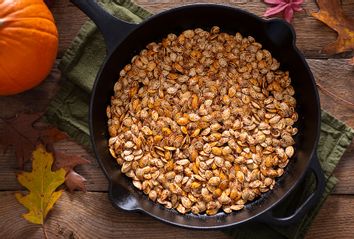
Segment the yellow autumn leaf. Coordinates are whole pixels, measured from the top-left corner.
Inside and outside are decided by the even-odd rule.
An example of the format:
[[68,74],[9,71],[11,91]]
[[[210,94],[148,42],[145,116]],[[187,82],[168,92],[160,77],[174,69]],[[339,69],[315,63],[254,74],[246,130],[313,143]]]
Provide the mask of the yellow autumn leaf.
[[54,159],[52,154],[46,151],[43,145],[39,145],[33,153],[32,158],[33,158],[32,165],[32,172],[22,172],[17,177],[19,183],[28,189],[29,193],[25,195],[16,192],[16,199],[30,211],[22,216],[27,220],[35,224],[43,224],[48,213],[62,194],[62,190],[58,191],[55,191],[65,180],[66,171],[62,168],[54,172],[51,170]]

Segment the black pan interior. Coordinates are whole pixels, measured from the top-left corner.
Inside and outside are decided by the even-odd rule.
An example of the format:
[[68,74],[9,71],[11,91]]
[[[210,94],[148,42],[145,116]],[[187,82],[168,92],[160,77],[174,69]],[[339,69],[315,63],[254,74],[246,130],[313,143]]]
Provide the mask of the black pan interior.
[[[121,43],[107,60],[96,83],[91,104],[91,131],[97,154],[100,162],[111,182],[111,198],[117,206],[127,210],[142,210],[161,220],[177,225],[193,228],[217,228],[239,224],[252,218],[269,209],[282,199],[299,181],[307,169],[317,143],[319,124],[319,103],[317,91],[315,87],[312,75],[304,59],[294,45],[295,39],[293,32],[285,22],[277,20],[263,21],[251,14],[234,8],[212,5],[194,5],[168,11],[152,18],[142,24],[136,29]],[[118,79],[119,72],[123,66],[130,62],[131,58],[152,41],[158,42],[169,33],[178,34],[187,29],[193,29],[199,27],[207,30],[216,24],[222,31],[234,34],[239,31],[243,36],[251,35],[267,49],[272,53],[273,57],[280,61],[282,69],[289,70],[293,85],[296,91],[296,97],[298,104],[299,122],[298,120],[299,133],[296,139],[296,155],[287,168],[286,174],[282,176],[274,190],[273,190],[247,206],[244,210],[227,215],[223,213],[212,216],[181,215],[172,210],[168,210],[159,205],[148,200],[142,193],[137,191],[126,177],[122,175],[115,161],[108,152],[107,143],[108,136],[105,110],[110,101],[110,97],[113,93],[113,85]]]

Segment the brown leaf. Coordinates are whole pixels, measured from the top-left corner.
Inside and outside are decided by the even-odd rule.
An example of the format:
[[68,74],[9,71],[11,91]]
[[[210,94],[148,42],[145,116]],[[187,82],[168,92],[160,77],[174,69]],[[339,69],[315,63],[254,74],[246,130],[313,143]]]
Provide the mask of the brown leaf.
[[24,161],[28,160],[31,156],[31,154],[35,147],[36,143],[34,139],[33,135],[36,135],[36,130],[31,126],[42,114],[32,114],[30,115],[21,115],[13,119],[2,119],[5,125],[4,130],[4,137],[0,138],[0,144],[5,145],[5,150],[10,146],[14,146],[17,160],[20,168],[23,168]]
[[55,162],[53,166],[54,171],[55,170],[60,168],[64,168],[67,172],[65,184],[71,192],[75,190],[75,189],[79,190],[86,191],[86,188],[84,182],[86,182],[86,179],[74,171],[74,168],[78,165],[88,164],[91,162],[90,161],[81,156],[73,155],[66,154],[58,151],[55,151]]
[[79,190],[86,192],[86,188],[85,184],[86,180],[84,177],[77,173],[73,170],[70,170],[67,174],[65,179],[65,183],[71,193],[72,192],[76,189]]
[[0,144],[4,145],[6,150],[10,146],[14,147],[17,160],[18,160],[19,168],[23,170],[24,164],[26,161],[30,160],[32,151],[33,151],[38,143],[41,142],[50,148],[53,143],[69,137],[66,134],[53,127],[47,126],[43,127],[39,127],[35,125],[39,120],[42,116],[42,113],[34,113],[32,114],[20,114],[13,118],[9,119],[1,119],[4,123],[4,135],[7,137],[0,138]]
[[[338,36],[336,41],[326,46],[323,50],[329,54],[340,53],[348,51],[354,51],[354,19],[349,17],[345,15],[339,0],[317,0],[320,10],[320,11],[316,13],[312,13],[312,16],[321,21],[337,32]],[[351,61],[354,63],[354,57]]]
[[[67,139],[69,138],[67,134],[61,131],[54,127],[50,128],[47,127],[46,129],[40,131],[40,139],[45,143],[50,146],[51,146],[56,142],[58,142],[62,140]],[[53,149],[50,150],[53,151]]]
[[350,65],[354,66],[354,57],[350,59],[349,62]]

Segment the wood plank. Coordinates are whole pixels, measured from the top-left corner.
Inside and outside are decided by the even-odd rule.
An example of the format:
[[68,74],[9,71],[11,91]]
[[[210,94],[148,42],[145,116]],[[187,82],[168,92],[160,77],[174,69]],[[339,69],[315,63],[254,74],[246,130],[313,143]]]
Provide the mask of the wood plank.
[[[16,115],[16,113],[24,111],[41,111],[45,109],[53,96],[59,85],[59,81],[60,71],[54,68],[52,74],[39,86],[32,90],[20,95],[5,97],[0,97],[0,117],[10,117]],[[352,93],[354,89],[353,72],[350,66],[346,65],[346,60],[342,59],[316,60],[313,59],[308,61],[316,79],[321,84],[335,93],[349,100],[352,100]],[[84,155],[89,158],[92,164],[78,167],[78,172],[88,179],[87,186],[89,191],[107,191],[107,181],[98,165],[95,159],[84,151],[80,146],[73,142],[68,141],[60,144],[60,150]],[[354,156],[354,146],[353,143],[344,156],[336,169],[335,174],[340,180],[336,188],[335,193],[340,194],[354,194],[354,160],[352,160]],[[20,188],[16,180],[15,175],[17,171],[17,163],[12,149],[10,149],[4,154],[0,154],[0,190],[19,190]],[[321,93],[321,103],[323,108],[348,124],[354,128],[354,117],[353,119],[354,108],[349,107],[343,103],[339,103],[332,98],[326,95]],[[7,137],[3,133],[1,122],[0,125],[0,137]],[[0,153],[2,149],[0,145]]]
[[20,112],[43,112],[48,105],[49,101],[53,98],[57,91],[60,81],[61,71],[57,68],[58,60],[54,66],[47,78],[38,86],[30,90],[20,94],[9,96],[0,96],[0,117],[5,118],[10,118],[14,116]]
[[[128,213],[114,208],[109,201],[107,193],[76,193],[72,194],[64,193],[55,206],[46,223],[46,227],[48,238],[80,238],[91,239],[98,238],[121,238],[130,239],[143,238],[166,239],[180,238],[191,239],[201,238],[208,239],[224,239],[228,238],[224,233],[215,231],[192,231],[171,226],[152,219],[151,217],[137,213]],[[26,238],[30,239],[43,238],[42,230],[39,226],[30,224],[19,216],[27,211],[16,200],[12,192],[0,192],[0,217],[1,221],[0,226],[0,238]]]
[[354,225],[353,221],[354,217],[354,206],[353,202],[354,196],[335,195],[337,196],[330,196],[326,201],[311,226],[308,233],[306,235],[305,239],[316,238],[339,238],[352,239],[354,236]]
[[58,57],[62,57],[64,52],[70,45],[72,41],[80,29],[83,23],[88,20],[87,16],[75,6],[68,0],[59,0],[61,1],[56,1],[51,9],[53,13],[55,19],[59,34],[59,48]]
[[[309,59],[308,62],[315,78],[318,84],[322,86],[326,89],[346,100],[350,102],[354,105],[353,93],[354,89],[354,74],[353,67],[347,64],[347,59],[335,59],[321,60]],[[354,129],[354,107],[340,101],[336,100],[332,97],[331,97],[323,91],[319,89],[321,100],[321,107],[327,111],[334,115],[339,119],[345,122]]]
[[[55,206],[47,221],[46,226],[49,238],[111,238],[122,237],[127,239],[144,238],[166,239],[179,238],[206,238],[229,238],[221,232],[211,231],[196,231],[183,229],[164,224],[145,215],[137,213],[129,213],[113,208],[109,201],[106,193],[89,192],[87,193],[73,193],[75,194],[64,193]],[[330,239],[335,238],[353,238],[354,224],[352,223],[354,215],[354,196],[332,195],[326,201],[315,220],[306,236],[307,239],[316,238]],[[20,218],[21,213],[25,213],[25,209],[16,201],[12,192],[0,192],[0,216],[1,220],[0,229],[0,238],[17,238],[42,238],[42,231],[39,226],[27,223],[25,220]]]
[[[305,11],[296,14],[293,24],[297,34],[297,44],[307,57],[316,58],[325,58],[330,57],[322,52],[321,54],[321,49],[326,45],[336,40],[336,33],[322,23],[314,19],[310,14],[311,12],[316,11],[318,8],[314,1],[310,0],[306,0],[304,6]],[[67,0],[56,1],[52,9],[60,34],[60,43],[59,56],[63,55],[64,50],[68,48],[72,40],[77,33],[81,26],[87,19],[87,17]],[[154,13],[157,13],[171,8],[194,3],[215,3],[228,5],[241,8],[254,13],[257,15],[262,16],[268,6],[261,1],[231,0],[213,0],[209,1],[203,0],[173,0],[169,1],[165,0],[135,0],[136,3],[141,6]],[[354,2],[350,0],[343,0],[342,3],[345,10],[348,16],[354,17]],[[351,54],[345,54],[341,56],[348,56]]]

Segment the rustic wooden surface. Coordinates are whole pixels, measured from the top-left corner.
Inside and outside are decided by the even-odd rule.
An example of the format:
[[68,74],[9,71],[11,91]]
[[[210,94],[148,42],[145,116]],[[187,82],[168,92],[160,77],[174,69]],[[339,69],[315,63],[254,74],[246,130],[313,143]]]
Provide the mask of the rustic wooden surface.
[[[159,222],[141,214],[124,212],[113,208],[107,198],[107,182],[93,157],[88,154],[82,147],[71,141],[65,141],[58,146],[62,149],[84,155],[91,160],[91,164],[78,167],[78,171],[87,179],[87,193],[76,192],[72,194],[66,193],[59,201],[50,215],[46,226],[49,238],[167,238],[230,238],[221,232],[215,231],[191,231],[170,226]],[[297,34],[297,45],[305,55],[318,83],[344,98],[354,103],[353,95],[354,89],[354,68],[346,64],[347,60],[351,55],[345,54],[330,56],[321,53],[322,47],[335,40],[337,34],[310,16],[310,12],[318,10],[314,1],[305,1],[304,7],[305,11],[296,15],[293,24]],[[337,167],[334,174],[340,180],[334,192],[329,197],[310,228],[306,238],[354,238],[354,144],[352,143]],[[17,182],[15,176],[18,170],[13,150],[11,148],[0,156],[0,238],[42,238],[43,234],[40,227],[28,223],[19,216],[26,211],[14,198],[13,193],[22,189]],[[48,103],[60,86],[60,72],[55,65],[52,72],[41,85],[32,90],[16,96],[0,97],[0,117],[10,117],[24,111],[44,111]],[[58,0],[52,8],[60,34],[60,47],[58,57],[58,61],[80,28],[87,18],[67,0]],[[155,13],[177,6],[199,2],[220,3],[239,7],[261,15],[267,7],[260,1],[232,0],[222,1],[214,0],[210,1],[186,0],[134,0],[138,4]],[[320,93],[322,107],[354,128],[354,108],[336,101],[324,94]],[[344,10],[349,16],[354,17],[354,0],[342,0]],[[3,132],[3,128],[0,122],[0,137],[6,137]]]

